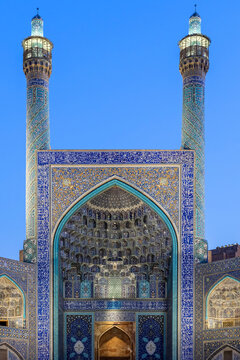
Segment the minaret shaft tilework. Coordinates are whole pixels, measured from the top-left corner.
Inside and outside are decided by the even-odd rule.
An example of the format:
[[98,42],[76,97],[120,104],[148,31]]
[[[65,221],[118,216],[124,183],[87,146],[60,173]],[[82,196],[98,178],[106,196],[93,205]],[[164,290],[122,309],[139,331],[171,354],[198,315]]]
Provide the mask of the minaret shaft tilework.
[[205,239],[205,131],[204,127],[205,89],[205,77],[209,67],[209,57],[208,48],[210,44],[209,38],[201,34],[201,18],[196,12],[190,17],[189,24],[189,35],[185,37],[179,42],[180,50],[180,71],[183,77],[183,103],[182,126],[182,133],[181,148],[195,150],[196,155],[195,166],[195,256],[195,260],[202,262],[207,260],[207,243]]
[[51,52],[53,45],[49,40],[43,37],[43,19],[37,14],[32,20],[32,32],[30,37],[24,40],[22,44],[24,49],[23,62],[23,68],[27,81],[27,105],[26,128],[26,239],[24,243],[24,260],[28,262],[36,262],[36,179],[36,150],[43,150],[50,149],[49,118],[49,79],[52,67],[51,60]]

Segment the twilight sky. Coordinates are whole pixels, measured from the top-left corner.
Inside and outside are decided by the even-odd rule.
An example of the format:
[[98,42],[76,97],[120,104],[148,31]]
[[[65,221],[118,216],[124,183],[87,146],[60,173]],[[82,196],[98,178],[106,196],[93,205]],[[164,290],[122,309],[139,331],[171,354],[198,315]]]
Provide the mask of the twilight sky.
[[[30,35],[32,18],[36,13],[37,5],[44,20],[44,35],[54,43],[53,56],[53,71],[50,80],[50,118],[51,148],[56,149],[180,149],[181,141],[182,80],[178,68],[179,56],[178,41],[188,33],[188,20],[194,9],[194,1],[130,0],[70,0],[66,2],[41,0],[35,3],[31,0],[19,1],[2,1],[0,18],[1,42],[1,120],[0,124],[1,140],[1,209],[1,223],[0,256],[16,259],[25,239],[25,127],[26,105],[26,83],[22,68],[22,52],[21,41]],[[240,222],[240,120],[239,91],[240,75],[239,16],[240,6],[239,1],[199,0],[197,10],[202,18],[202,32],[211,38],[210,55],[210,69],[206,79],[206,103],[205,110],[206,132],[206,235],[210,249],[218,246],[240,242],[239,226]]]

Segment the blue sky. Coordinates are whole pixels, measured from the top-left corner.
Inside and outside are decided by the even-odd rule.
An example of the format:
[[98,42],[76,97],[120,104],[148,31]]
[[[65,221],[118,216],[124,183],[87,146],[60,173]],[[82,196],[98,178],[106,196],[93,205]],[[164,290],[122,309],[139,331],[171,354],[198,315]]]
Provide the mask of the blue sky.
[[[53,58],[53,71],[50,81],[50,118],[51,148],[60,149],[179,149],[181,140],[182,80],[178,68],[179,56],[178,41],[188,32],[188,19],[194,10],[194,1],[128,0],[93,0],[60,2],[45,0],[36,2],[26,1],[2,2],[0,27],[1,31],[1,120],[0,124],[1,138],[1,237],[0,256],[17,259],[25,237],[25,141],[26,85],[22,67],[22,52],[21,41],[30,34],[31,18],[35,15],[37,6],[44,21],[44,34],[54,43]],[[211,38],[210,57],[210,68],[206,81],[206,237],[209,243],[209,248],[239,242],[240,202],[240,160],[240,123],[239,90],[240,76],[239,17],[240,3],[234,0],[230,3],[222,0],[200,0],[197,9],[202,18],[202,32]]]

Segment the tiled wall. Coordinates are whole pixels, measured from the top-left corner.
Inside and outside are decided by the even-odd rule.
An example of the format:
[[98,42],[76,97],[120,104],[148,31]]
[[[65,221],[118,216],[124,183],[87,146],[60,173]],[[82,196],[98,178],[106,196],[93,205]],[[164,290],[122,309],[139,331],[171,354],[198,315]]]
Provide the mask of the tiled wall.
[[[60,214],[54,218],[58,220],[62,210],[58,213],[59,207],[64,201],[59,199],[58,191],[54,189],[55,177],[58,171],[63,170],[59,179],[66,188],[62,194],[68,203],[70,193],[74,202],[84,193],[116,177],[125,183],[125,176],[132,176],[127,181],[155,201],[161,207],[169,206],[169,211],[176,212],[175,205],[171,208],[171,200],[175,199],[170,182],[166,186],[168,178],[155,175],[159,165],[168,168],[174,177],[174,167],[179,167],[181,171],[179,194],[174,202],[180,205],[181,220],[176,216],[175,229],[181,222],[179,252],[181,252],[181,269],[180,284],[183,294],[178,299],[178,305],[181,310],[179,320],[181,328],[178,332],[181,336],[179,340],[179,349],[182,360],[188,360],[193,359],[193,214],[194,198],[193,194],[194,188],[194,154],[190,151],[47,151],[38,153],[38,295],[38,359],[49,359],[50,343],[50,333],[46,330],[50,328],[50,290],[51,286],[50,279],[50,248],[51,244],[50,233],[52,227],[50,213]],[[75,187],[79,187],[81,182],[83,187],[81,191],[75,192]],[[73,175],[77,171],[78,181],[74,180]],[[166,196],[161,197],[165,187],[169,188],[165,192]],[[51,196],[52,204],[50,202],[50,194],[53,195],[54,191],[56,195]],[[85,167],[84,171],[76,167]],[[93,176],[88,175],[89,170]],[[173,330],[176,331],[176,323]],[[50,185],[52,180],[52,188]]]
[[219,349],[226,345],[232,346],[240,351],[240,327],[232,327],[216,329],[206,329],[205,325],[206,309],[205,302],[210,289],[221,279],[228,275],[229,276],[240,280],[240,258],[234,258],[232,259],[218,261],[206,264],[200,264],[196,266],[195,283],[195,354],[196,352],[195,358],[198,360],[203,360],[207,359]]
[[0,327],[0,344],[5,343],[9,345],[14,349],[22,356],[24,360],[36,360],[36,298],[37,300],[36,291],[36,266],[33,264],[29,264],[13,260],[2,258],[0,258],[0,275],[6,275],[14,281],[22,290],[25,296],[26,302],[26,328],[18,328]]

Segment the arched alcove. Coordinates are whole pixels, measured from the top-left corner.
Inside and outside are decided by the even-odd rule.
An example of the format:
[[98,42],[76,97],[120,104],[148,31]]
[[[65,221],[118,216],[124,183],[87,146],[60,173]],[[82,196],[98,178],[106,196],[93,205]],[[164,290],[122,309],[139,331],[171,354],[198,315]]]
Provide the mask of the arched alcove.
[[1,325],[14,328],[21,328],[25,326],[25,296],[22,290],[17,283],[7,275],[3,274],[0,277],[0,315]]
[[109,329],[100,337],[98,345],[98,360],[108,360],[116,358],[119,360],[132,360],[132,355],[133,351],[132,346],[132,342],[128,334],[121,329],[116,326]]
[[[63,288],[63,297],[67,299],[90,298],[100,299],[105,298],[113,299],[148,298],[166,298],[166,287],[172,250],[172,238],[169,230],[157,213],[135,196],[116,186],[113,186],[90,200],[77,211],[71,217],[62,229],[59,248]],[[128,241],[124,241],[129,227],[131,231]],[[145,286],[150,291],[143,291]],[[157,290],[151,292],[149,288]],[[144,287],[140,286],[144,283]]]
[[228,345],[224,345],[212,354],[207,360],[240,360],[240,352],[236,349]]
[[88,298],[113,300],[117,298],[127,299],[144,298],[164,299],[169,296],[169,304],[171,303],[168,323],[172,325],[172,330],[168,326],[171,336],[167,338],[171,345],[172,349],[176,349],[177,337],[177,238],[172,224],[162,209],[146,196],[131,186],[119,180],[114,179],[105,183],[79,200],[67,213],[61,221],[56,231],[53,244],[54,316],[54,358],[57,359],[62,350],[59,344],[63,344],[63,333],[58,324],[62,322],[64,309],[60,308],[66,299],[77,301]]
[[24,360],[22,356],[18,353],[18,351],[8,344],[6,343],[0,343],[0,359],[3,360]]
[[225,328],[237,326],[240,326],[240,281],[230,276],[226,276],[218,281],[210,290],[206,298],[206,328]]

